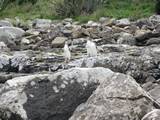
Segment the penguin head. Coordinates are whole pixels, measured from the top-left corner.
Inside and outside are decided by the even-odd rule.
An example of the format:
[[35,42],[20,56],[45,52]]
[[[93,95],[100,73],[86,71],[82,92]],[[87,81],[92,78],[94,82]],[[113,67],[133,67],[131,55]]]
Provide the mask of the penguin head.
[[65,41],[65,45],[68,45],[68,41]]

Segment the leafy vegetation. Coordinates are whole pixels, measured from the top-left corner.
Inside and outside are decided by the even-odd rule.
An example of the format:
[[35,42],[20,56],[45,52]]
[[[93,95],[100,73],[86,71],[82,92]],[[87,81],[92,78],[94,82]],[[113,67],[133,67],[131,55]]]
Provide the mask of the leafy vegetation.
[[156,13],[159,14],[160,14],[160,0],[157,0],[156,7]]
[[0,10],[4,10],[9,4],[14,2],[19,5],[26,3],[30,3],[34,4],[38,1],[36,0],[0,0]]
[[152,0],[109,0],[105,7],[98,9],[92,14],[87,16],[80,16],[76,17],[76,20],[78,20],[82,22],[85,22],[89,20],[98,20],[100,17],[105,16],[117,18],[128,18],[128,17],[133,20],[136,19],[150,16],[150,15],[154,14],[155,10],[155,2]]
[[73,17],[78,16],[84,14],[89,14],[96,10],[96,8],[104,3],[106,3],[104,2],[108,0],[62,0],[60,1],[58,0],[54,2],[55,4],[54,3],[55,9],[55,15],[63,17]]
[[[102,0],[52,0],[0,0],[1,1],[5,1],[4,8],[3,7],[4,10],[0,12],[0,17],[3,18],[9,17],[13,18],[17,16],[21,18],[26,20],[29,19],[41,18],[58,19],[66,17],[73,17],[73,18],[82,22],[85,22],[89,20],[98,20],[100,17],[105,16],[119,18],[123,18],[128,17],[132,19],[142,18],[143,17],[147,17],[151,15],[155,12],[155,0],[107,0],[107,2]],[[103,2],[103,6],[99,4],[99,1]],[[26,2],[21,2],[24,1]]]

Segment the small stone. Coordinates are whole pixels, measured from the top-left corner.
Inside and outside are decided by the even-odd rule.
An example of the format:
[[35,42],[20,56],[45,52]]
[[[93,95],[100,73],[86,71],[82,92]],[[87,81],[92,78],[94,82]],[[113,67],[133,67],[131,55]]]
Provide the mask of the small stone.
[[53,89],[55,93],[59,93],[59,91],[57,87],[55,86],[53,86]]
[[53,48],[57,48],[60,47],[60,48],[64,47],[65,41],[69,40],[68,39],[67,37],[56,37],[52,42],[52,46]]
[[65,84],[62,84],[60,87],[64,89],[66,86]]
[[26,45],[30,44],[30,40],[25,38],[24,37],[21,41],[21,44],[26,44]]
[[116,25],[122,27],[129,26],[131,24],[129,20],[130,19],[124,18],[116,21]]

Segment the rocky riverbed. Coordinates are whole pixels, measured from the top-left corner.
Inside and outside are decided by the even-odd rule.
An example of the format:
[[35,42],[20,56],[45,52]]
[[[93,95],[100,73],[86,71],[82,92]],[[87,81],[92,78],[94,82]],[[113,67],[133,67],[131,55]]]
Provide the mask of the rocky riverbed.
[[[24,23],[20,21],[13,22],[11,19],[0,20],[0,120],[160,120],[160,71],[160,15],[154,15],[148,18],[132,21],[126,18],[118,20],[109,18],[100,18],[99,22],[90,21],[84,24],[79,23],[69,18],[59,21],[54,21],[43,19],[38,19]],[[87,57],[85,45],[88,39],[93,41],[97,44],[98,56],[94,57]],[[64,63],[63,50],[65,41],[68,41],[72,56],[70,63]]]

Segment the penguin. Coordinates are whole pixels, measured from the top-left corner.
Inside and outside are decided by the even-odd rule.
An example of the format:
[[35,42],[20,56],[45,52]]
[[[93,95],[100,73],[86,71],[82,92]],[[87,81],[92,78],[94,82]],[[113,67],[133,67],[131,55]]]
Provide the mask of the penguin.
[[92,57],[97,56],[97,51],[96,44],[90,40],[87,40],[86,47],[87,51],[87,55],[88,57]]
[[71,58],[71,54],[68,44],[68,42],[66,41],[63,49],[64,51],[65,64],[66,63],[68,63],[69,62]]

